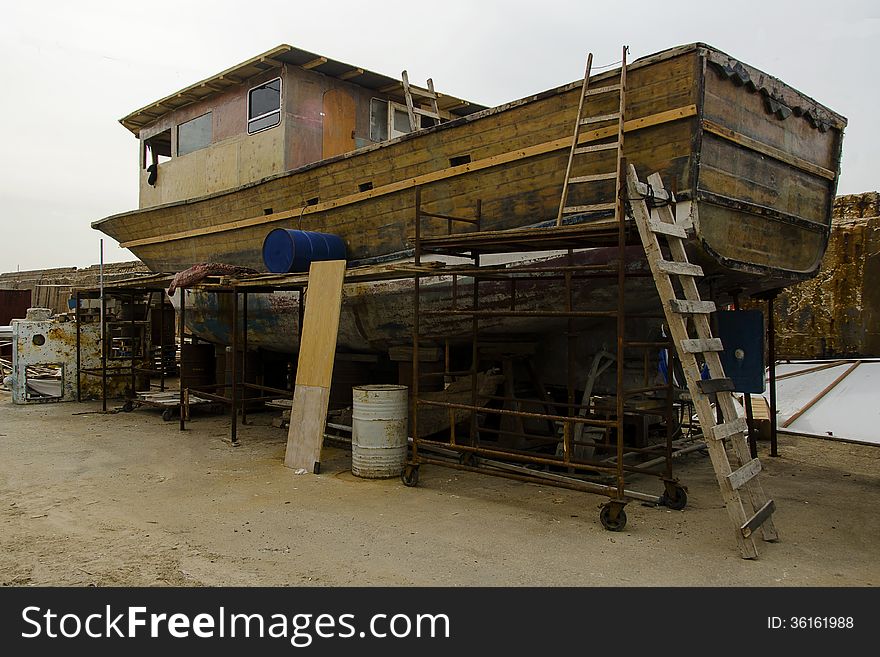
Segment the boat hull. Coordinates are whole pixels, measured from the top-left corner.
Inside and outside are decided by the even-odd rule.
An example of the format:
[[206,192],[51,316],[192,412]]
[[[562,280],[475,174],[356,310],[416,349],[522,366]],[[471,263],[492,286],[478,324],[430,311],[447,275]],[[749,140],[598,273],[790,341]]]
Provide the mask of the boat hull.
[[[265,270],[260,255],[264,236],[274,228],[294,228],[336,234],[346,242],[350,260],[399,256],[413,245],[416,188],[420,189],[422,211],[473,218],[478,201],[482,204],[480,229],[493,230],[520,227],[555,218],[581,84],[566,86],[218,194],[116,215],[92,225],[120,241],[155,271],[177,272],[199,262],[218,261]],[[691,254],[715,280],[715,291],[754,292],[781,287],[815,274],[827,244],[845,120],[790,87],[709,47],[697,44],[672,50],[635,62],[628,70],[626,156],[642,178],[657,171],[680,200],[690,201],[695,223]],[[582,174],[614,170],[613,152],[594,158]],[[575,192],[574,204],[607,201],[608,189]],[[446,232],[446,222],[424,222],[423,235]],[[613,110],[614,94],[598,99],[594,111]],[[611,71],[590,81],[593,86],[605,84],[616,75]],[[584,138],[593,141],[605,139],[612,133],[599,129]]]

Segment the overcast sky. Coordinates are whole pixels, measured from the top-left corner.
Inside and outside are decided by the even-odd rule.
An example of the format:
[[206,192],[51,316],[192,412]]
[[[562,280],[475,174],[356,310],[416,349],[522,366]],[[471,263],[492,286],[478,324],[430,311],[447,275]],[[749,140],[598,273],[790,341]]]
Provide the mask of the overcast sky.
[[[137,140],[117,120],[129,112],[280,44],[285,43],[397,78],[404,67],[416,85],[431,77],[440,91],[492,106],[580,79],[586,53],[593,50],[596,65],[616,61],[622,44],[630,45],[632,59],[677,45],[701,40],[777,77],[848,118],[839,194],[876,190],[880,185],[874,171],[880,150],[876,57],[880,34],[880,2],[858,0],[775,2],[762,1],[610,0],[450,0],[434,3],[369,2],[365,0],[286,1],[126,2],[44,0],[40,2],[4,3],[0,19],[0,69],[4,83],[4,102],[0,103],[0,226],[2,230],[0,272],[63,266],[85,266],[98,262],[100,232],[90,229],[90,221],[137,207]],[[133,260],[131,253],[105,237],[105,261]]]

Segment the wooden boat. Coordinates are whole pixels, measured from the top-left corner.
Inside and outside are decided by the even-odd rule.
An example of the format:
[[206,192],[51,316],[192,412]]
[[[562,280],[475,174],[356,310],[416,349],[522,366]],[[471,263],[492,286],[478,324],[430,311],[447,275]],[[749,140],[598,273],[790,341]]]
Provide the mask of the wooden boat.
[[[441,123],[393,136],[405,96],[401,82],[286,46],[281,47],[134,113],[121,121],[140,138],[142,164],[151,148],[175,155],[141,171],[141,208],[93,222],[93,227],[120,241],[154,271],[176,272],[199,262],[225,262],[265,271],[260,255],[268,231],[282,226],[342,236],[352,260],[407,257],[414,232],[414,190],[419,187],[423,211],[469,217],[480,200],[483,231],[515,228],[555,219],[581,86],[580,81],[493,108],[484,108],[437,93]],[[698,43],[670,49],[638,60],[628,66],[625,155],[643,178],[657,171],[695,222],[691,259],[704,267],[716,293],[749,293],[781,287],[815,274],[827,245],[846,120],[790,86],[707,45]],[[276,127],[247,134],[252,114],[251,94],[276,78],[282,90]],[[391,333],[407,334],[404,321],[397,332],[377,321],[374,332],[365,332],[353,315],[350,348],[389,343]],[[194,305],[205,312],[200,330],[222,341],[222,320],[205,298]],[[187,125],[198,120],[212,125],[212,135],[198,150],[179,154],[193,131]],[[377,303],[382,285],[348,294],[349,307]],[[611,94],[590,99],[594,114],[613,113],[618,96]],[[613,171],[613,152],[596,157],[581,173]],[[388,103],[387,134],[375,133],[374,103]],[[592,195],[569,198],[574,205],[608,201],[608,191],[593,189]],[[614,127],[599,126],[581,141],[600,143],[613,135]],[[279,299],[250,302],[267,317],[279,311]],[[602,87],[619,77],[616,70],[591,77],[591,87]],[[284,352],[296,349],[287,336],[276,341]],[[400,291],[387,290],[392,306]],[[276,327],[290,337],[291,326]],[[427,103],[415,111],[429,115]],[[346,345],[344,326],[339,341]]]

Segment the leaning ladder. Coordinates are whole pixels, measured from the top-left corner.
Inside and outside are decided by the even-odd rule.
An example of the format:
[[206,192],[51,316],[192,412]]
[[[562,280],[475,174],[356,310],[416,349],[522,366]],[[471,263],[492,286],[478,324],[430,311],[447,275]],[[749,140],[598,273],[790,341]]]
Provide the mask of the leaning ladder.
[[[433,119],[436,125],[440,123],[441,119],[437,95],[434,89],[432,79],[428,77],[427,84],[427,89],[416,86],[409,83],[407,71],[405,69],[402,73],[402,82],[411,129],[413,132],[421,128],[420,120],[416,115],[423,115]],[[431,111],[425,110],[421,108],[416,108],[413,99],[415,97],[427,98],[430,102],[431,106]]]
[[[557,217],[557,225],[562,225],[564,216],[585,213],[615,211],[615,218],[619,219],[620,205],[620,184],[623,176],[622,167],[627,64],[626,60],[627,46],[622,49],[621,69],[618,83],[598,88],[590,88],[590,77],[593,54],[588,55],[578,108]],[[571,185],[600,183],[604,181],[616,181],[615,192],[615,202],[584,205],[566,205]],[[614,171],[595,173],[587,175],[571,176],[575,161],[580,156],[611,150],[616,151],[616,167]],[[616,92],[619,96],[618,111],[613,113],[593,114],[589,113],[597,98]],[[582,138],[582,132],[587,126],[591,126],[593,140],[617,136],[614,141],[583,146],[578,145]]]
[[[686,221],[676,221],[669,204],[674,201],[671,192],[665,191],[660,176],[655,173],[649,177],[647,186],[639,182],[634,167],[630,165],[627,172],[628,197],[671,333],[679,355],[689,391],[696,409],[719,485],[743,558],[752,559],[758,556],[753,534],[760,527],[765,541],[777,541],[778,535],[772,519],[776,504],[765,495],[759,479],[761,464],[757,458],[752,459],[746,437],[747,425],[745,419],[739,416],[733,396],[733,383],[724,373],[719,354],[723,349],[721,340],[712,336],[708,315],[716,310],[714,302],[701,300],[696,281],[703,276],[702,268],[688,261],[684,244],[689,226]],[[665,201],[652,218],[646,203],[649,196]],[[714,394],[724,422],[717,424],[710,400]],[[660,237],[665,239],[672,260],[667,260],[661,250]],[[698,356],[708,368],[709,379],[702,380]],[[731,466],[725,441],[729,442],[737,467]],[[678,298],[672,277],[678,279],[684,298]],[[696,337],[691,337],[689,327],[693,327]]]

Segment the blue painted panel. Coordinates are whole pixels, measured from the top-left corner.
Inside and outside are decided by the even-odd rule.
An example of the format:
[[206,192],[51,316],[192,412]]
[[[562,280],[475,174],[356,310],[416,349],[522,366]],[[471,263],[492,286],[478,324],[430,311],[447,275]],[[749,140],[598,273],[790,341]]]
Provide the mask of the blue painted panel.
[[746,310],[742,311],[717,311],[714,316],[717,322],[717,336],[721,339],[725,349],[720,355],[726,376],[732,379],[736,391],[748,393],[762,393],[764,389],[764,320],[762,310]]

